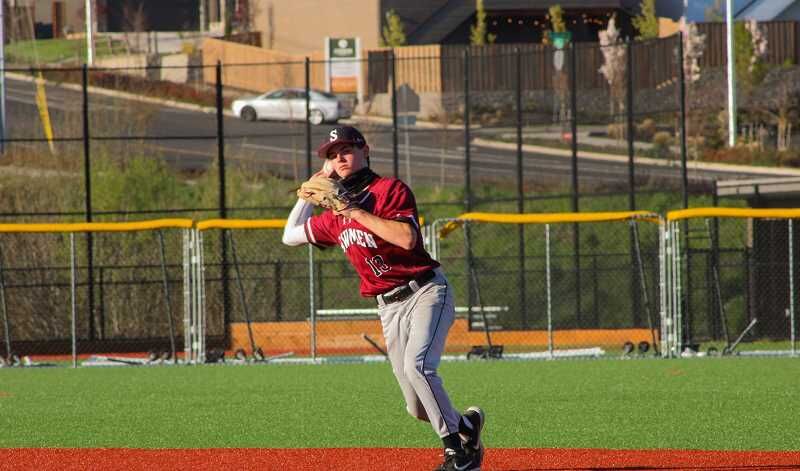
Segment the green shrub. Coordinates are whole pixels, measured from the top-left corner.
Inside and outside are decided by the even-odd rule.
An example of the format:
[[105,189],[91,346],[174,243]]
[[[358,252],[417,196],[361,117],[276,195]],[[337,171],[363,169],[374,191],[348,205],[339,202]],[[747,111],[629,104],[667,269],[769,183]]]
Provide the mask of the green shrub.
[[673,137],[667,132],[663,131],[659,131],[653,135],[652,141],[654,150],[657,156],[663,158],[669,157],[671,153],[670,147],[673,142]]

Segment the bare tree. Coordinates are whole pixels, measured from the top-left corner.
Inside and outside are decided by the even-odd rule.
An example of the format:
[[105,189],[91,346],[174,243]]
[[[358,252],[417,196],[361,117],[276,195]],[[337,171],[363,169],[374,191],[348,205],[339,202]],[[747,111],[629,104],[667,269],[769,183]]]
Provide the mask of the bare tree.
[[[140,1],[136,7],[127,2],[123,7],[123,23],[124,39],[126,46],[126,51],[129,55],[132,51],[136,52],[141,51],[141,33],[146,31],[148,24],[146,15],[144,11],[144,3]],[[136,45],[132,47],[131,39],[128,33],[132,33]]]

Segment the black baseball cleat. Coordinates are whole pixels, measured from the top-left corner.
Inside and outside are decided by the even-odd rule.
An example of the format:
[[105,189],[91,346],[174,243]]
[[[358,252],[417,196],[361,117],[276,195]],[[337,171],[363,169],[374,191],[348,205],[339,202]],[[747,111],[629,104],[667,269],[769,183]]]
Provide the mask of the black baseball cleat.
[[446,448],[444,455],[444,463],[435,469],[434,471],[480,471],[480,462],[476,461],[474,453],[467,453],[464,449],[456,450]]
[[466,446],[477,448],[481,443],[481,433],[485,423],[485,415],[481,408],[476,406],[472,406],[467,409],[463,415],[469,422],[472,426],[472,428],[468,428],[462,421],[459,428],[459,433]]
[[473,428],[467,428],[462,422],[459,433],[464,442],[464,446],[468,454],[472,456],[474,460],[480,466],[482,462],[484,454],[484,449],[481,437],[481,433],[485,423],[485,415],[481,408],[473,406],[467,409],[463,415],[471,424]]

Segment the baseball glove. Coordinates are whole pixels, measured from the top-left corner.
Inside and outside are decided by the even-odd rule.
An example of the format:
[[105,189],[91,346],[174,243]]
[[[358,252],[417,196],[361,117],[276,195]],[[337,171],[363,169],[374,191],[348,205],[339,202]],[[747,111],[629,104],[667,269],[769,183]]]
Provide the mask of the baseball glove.
[[353,207],[352,199],[346,189],[337,181],[333,179],[321,176],[315,176],[303,183],[297,191],[298,197],[315,205],[336,211],[340,211]]

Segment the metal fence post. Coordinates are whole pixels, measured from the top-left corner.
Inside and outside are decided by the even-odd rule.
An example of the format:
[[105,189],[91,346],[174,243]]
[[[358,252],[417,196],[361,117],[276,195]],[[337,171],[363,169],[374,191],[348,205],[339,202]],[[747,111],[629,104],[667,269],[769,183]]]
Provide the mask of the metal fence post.
[[[524,194],[524,175],[522,141],[522,108],[523,104],[522,95],[522,57],[520,49],[515,47],[516,65],[516,111],[517,151],[516,155],[517,161],[517,208],[519,213],[525,213]],[[519,248],[518,262],[519,278],[519,298],[522,328],[526,330],[528,326],[527,313],[525,259],[525,225],[521,224],[518,226]]]
[[310,78],[310,61],[309,57],[305,57],[305,99],[306,120],[305,121],[306,153],[306,177],[310,178],[313,172],[312,169],[312,131],[310,119],[310,93],[311,89]]
[[[82,110],[83,132],[84,162],[85,202],[85,216],[86,222],[92,222],[93,218],[91,182],[91,155],[88,87],[89,83],[88,65],[84,64],[82,68]],[[88,339],[94,340],[95,323],[94,320],[94,288],[93,265],[93,235],[90,231],[86,233],[88,283],[87,287],[88,291],[87,297],[88,303]]]
[[71,340],[72,362],[72,367],[77,369],[77,305],[76,286],[77,282],[76,277],[76,257],[74,232],[70,232],[70,253],[71,293]]
[[11,347],[10,324],[8,317],[8,313],[5,289],[4,264],[2,251],[0,247],[0,309],[2,309],[4,329],[4,340],[6,348],[6,359],[10,361],[12,351]]
[[685,77],[684,64],[683,33],[679,31],[678,35],[679,45],[678,43],[679,80],[679,113],[681,164],[683,207],[688,209],[688,176],[687,161],[686,128]]
[[[579,191],[578,168],[577,106],[577,47],[574,41],[571,44],[571,61],[569,78],[571,99],[570,107],[571,139],[571,150],[572,156],[571,163],[572,197],[572,211],[576,213],[579,212]],[[580,231],[578,223],[573,223],[573,234],[574,256],[573,263],[575,275],[576,290],[575,301],[575,309],[576,321],[578,326],[582,326],[582,318],[581,309],[582,305],[581,294],[580,251]]]
[[309,287],[309,299],[310,333],[310,340],[311,356],[312,360],[316,360],[317,353],[316,348],[316,313],[315,300],[314,265],[313,246],[308,243],[308,265]]
[[282,264],[281,260],[277,260],[274,265],[274,275],[273,275],[275,286],[275,297],[274,301],[275,317],[276,322],[282,320],[283,301],[282,276]]
[[[465,195],[464,204],[466,212],[471,212],[472,208],[471,175],[470,124],[470,102],[469,97],[470,79],[470,54],[469,47],[465,47],[463,64],[464,68],[464,134],[465,156],[464,172],[465,186]],[[465,274],[467,283],[468,311],[468,324],[471,329],[472,317],[472,309],[474,297],[474,284],[471,273],[474,268],[474,263],[471,246],[471,226],[467,221],[464,228],[465,232],[466,266]]]
[[[679,97],[679,114],[682,188],[683,208],[689,208],[688,185],[688,179],[686,133],[685,72],[684,65],[683,32],[678,32],[678,39]],[[686,309],[683,318],[685,321],[685,330],[683,334],[687,343],[691,343],[691,339],[693,335],[692,328],[693,323],[692,314],[692,291],[693,293],[691,272],[692,268],[692,258],[689,235],[689,225],[688,220],[685,220],[683,234],[686,253],[686,268],[687,287],[685,295],[686,301]]]
[[467,46],[464,50],[464,129],[465,161],[464,173],[465,171],[465,196],[464,205],[467,212],[471,211],[472,207],[471,180],[471,157],[470,142],[471,138],[470,133],[470,98],[469,94],[470,82],[470,54],[469,49]]
[[627,135],[628,153],[628,173],[629,195],[629,210],[634,212],[636,208],[635,197],[635,170],[634,157],[635,153],[634,140],[635,131],[634,122],[634,113],[633,108],[634,104],[633,81],[634,77],[633,70],[633,52],[632,41],[629,39],[626,44],[626,60],[627,64],[626,77],[627,82],[626,101]]
[[550,228],[550,224],[545,224],[546,260],[546,286],[547,308],[547,321],[548,343],[548,350],[551,360],[553,357],[553,336],[552,313],[551,273],[551,265]]
[[[626,44],[626,111],[628,162],[628,206],[630,211],[636,211],[635,192],[635,167],[634,160],[635,152],[634,141],[635,133],[633,108],[634,104],[633,81],[634,77],[633,70],[633,49],[632,42],[629,38]],[[635,326],[641,326],[641,297],[639,292],[636,288],[639,284],[638,278],[640,271],[636,269],[637,263],[636,251],[634,247],[636,243],[635,226],[631,225],[630,241],[631,253],[631,271],[630,275],[632,291],[632,321]]]
[[788,219],[788,238],[789,275],[789,294],[790,298],[789,303],[790,330],[791,352],[791,356],[796,356],[796,344],[795,321],[795,300],[796,294],[794,290],[794,246],[793,223],[793,219]]
[[396,58],[393,48],[390,52],[391,88],[391,100],[392,122],[392,165],[394,178],[399,178],[399,162],[398,139],[398,118],[396,88]]
[[[219,214],[221,219],[227,219],[226,192],[225,158],[224,119],[223,111],[224,105],[223,99],[222,66],[221,61],[217,61],[216,66],[216,110],[217,132],[217,140],[219,187]],[[222,282],[223,312],[224,335],[227,342],[229,333],[227,327],[230,323],[231,315],[229,276],[229,270],[226,229],[223,229],[220,234]]]
[[223,112],[224,108],[222,76],[222,66],[221,61],[217,61],[216,66],[216,85],[215,89],[216,93],[216,105],[217,137],[219,192],[219,209],[220,217],[224,219],[227,217],[226,200],[226,187],[225,164],[224,147],[225,143],[224,136],[224,117]]

